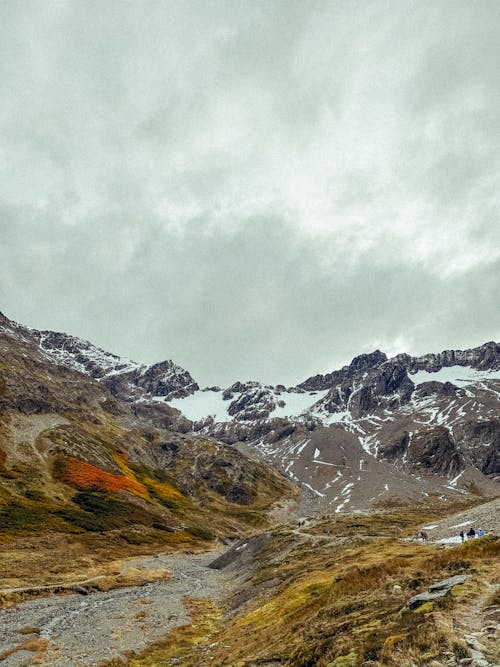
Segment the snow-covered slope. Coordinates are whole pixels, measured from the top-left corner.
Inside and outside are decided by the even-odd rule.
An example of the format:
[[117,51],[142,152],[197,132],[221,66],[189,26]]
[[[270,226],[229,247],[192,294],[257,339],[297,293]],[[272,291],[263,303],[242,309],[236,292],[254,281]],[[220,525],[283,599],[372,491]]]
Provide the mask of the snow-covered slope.
[[203,421],[210,417],[216,423],[227,423],[233,421],[242,421],[255,422],[261,419],[290,418],[299,418],[309,416],[314,405],[325,397],[328,391],[316,392],[281,391],[253,383],[250,391],[243,389],[229,394],[217,389],[209,389],[197,391],[187,397],[167,399],[169,404],[182,412],[184,416],[193,421]]
[[494,380],[500,380],[500,370],[479,370],[465,366],[454,365],[449,367],[444,367],[436,371],[432,372],[425,370],[420,370],[410,376],[411,379],[416,386],[426,382],[438,382],[442,383],[449,382],[459,387],[463,387],[483,381]]
[[0,325],[3,332],[13,336],[33,338],[38,341],[40,349],[48,359],[68,368],[81,372],[106,385],[119,398],[131,401],[148,400],[158,396],[167,397],[186,396],[198,390],[198,385],[186,370],[169,360],[150,365],[140,364],[108,352],[83,339],[63,333],[48,331],[39,331],[15,323],[0,314]]
[[255,382],[236,383],[224,391],[201,392],[168,402],[197,424],[194,428],[231,443],[243,443],[280,468],[319,501],[332,504],[339,510],[411,497],[421,500],[436,493],[451,497],[479,488],[491,494],[499,492],[492,482],[500,473],[500,347],[495,343],[487,343],[479,348],[413,357],[402,355],[389,359],[379,351],[355,358],[350,365],[324,376],[315,376],[292,388],[266,386]]

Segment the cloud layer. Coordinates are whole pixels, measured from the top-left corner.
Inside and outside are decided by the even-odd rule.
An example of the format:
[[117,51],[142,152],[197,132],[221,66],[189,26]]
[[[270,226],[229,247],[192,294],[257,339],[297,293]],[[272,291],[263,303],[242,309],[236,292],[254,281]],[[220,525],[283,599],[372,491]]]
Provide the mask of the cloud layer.
[[0,7],[0,96],[6,102],[0,117],[0,307],[9,316],[36,327],[66,330],[142,362],[171,357],[188,368],[204,384],[225,384],[237,378],[290,383],[330,369],[377,345],[385,350],[419,352],[474,345],[500,336],[499,282],[500,270],[499,192],[500,82],[498,77],[500,8],[497,2],[220,2],[5,2]]

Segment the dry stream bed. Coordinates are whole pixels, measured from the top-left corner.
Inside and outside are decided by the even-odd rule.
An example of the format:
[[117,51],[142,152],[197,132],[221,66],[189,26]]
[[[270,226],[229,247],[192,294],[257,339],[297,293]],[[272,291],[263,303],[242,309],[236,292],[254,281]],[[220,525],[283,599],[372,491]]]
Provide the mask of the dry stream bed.
[[54,667],[80,667],[84,665],[94,665],[103,660],[123,655],[128,651],[141,651],[148,645],[164,636],[172,628],[189,623],[190,619],[183,603],[183,598],[205,598],[216,600],[227,590],[228,578],[223,572],[211,569],[206,566],[223,552],[219,549],[202,554],[161,555],[134,559],[126,562],[123,568],[124,575],[130,569],[158,570],[171,572],[170,578],[137,586],[118,588],[104,592],[96,591],[86,595],[75,593],[36,598],[0,610],[0,665],[7,667],[18,667],[36,664]]

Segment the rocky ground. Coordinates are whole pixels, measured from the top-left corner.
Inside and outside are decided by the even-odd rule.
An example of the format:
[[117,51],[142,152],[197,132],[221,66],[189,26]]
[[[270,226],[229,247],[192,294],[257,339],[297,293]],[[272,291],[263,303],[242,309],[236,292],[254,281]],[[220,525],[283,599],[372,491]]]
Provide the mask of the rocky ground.
[[228,574],[207,568],[207,564],[222,553],[221,549],[199,555],[184,554],[141,558],[125,562],[123,569],[138,568],[149,570],[159,569],[171,571],[171,578],[167,581],[159,581],[141,586],[117,589],[106,592],[92,592],[87,595],[76,593],[39,598],[0,610],[0,662],[7,667],[18,667],[38,664],[53,667],[76,667],[96,664],[100,661],[124,654],[128,651],[139,651],[163,636],[172,628],[190,622],[183,604],[183,598],[204,598],[215,599],[228,590]]
[[500,497],[489,502],[470,508],[441,520],[437,520],[423,527],[428,534],[430,540],[446,544],[460,543],[461,541],[459,534],[462,530],[466,533],[472,526],[476,532],[481,527],[486,534],[490,533],[498,535],[500,531]]

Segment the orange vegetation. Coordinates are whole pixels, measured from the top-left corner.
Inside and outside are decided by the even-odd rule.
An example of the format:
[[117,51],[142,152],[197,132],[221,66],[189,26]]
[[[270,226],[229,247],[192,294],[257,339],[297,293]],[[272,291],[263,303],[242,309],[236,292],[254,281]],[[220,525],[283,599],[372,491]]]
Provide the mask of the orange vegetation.
[[112,492],[116,492],[122,490],[126,490],[145,498],[148,494],[147,489],[138,481],[122,475],[108,473],[92,465],[73,458],[67,458],[62,460],[58,466],[57,473],[58,478],[65,483],[79,489],[88,490]]
[[[162,500],[169,501],[184,501],[187,499],[175,487],[165,481],[163,482],[158,481],[148,476],[140,476],[149,491]],[[119,450],[114,453],[113,458],[115,462],[120,468],[125,476],[129,479],[135,480],[135,475],[132,469],[127,465],[128,457],[127,453]]]

